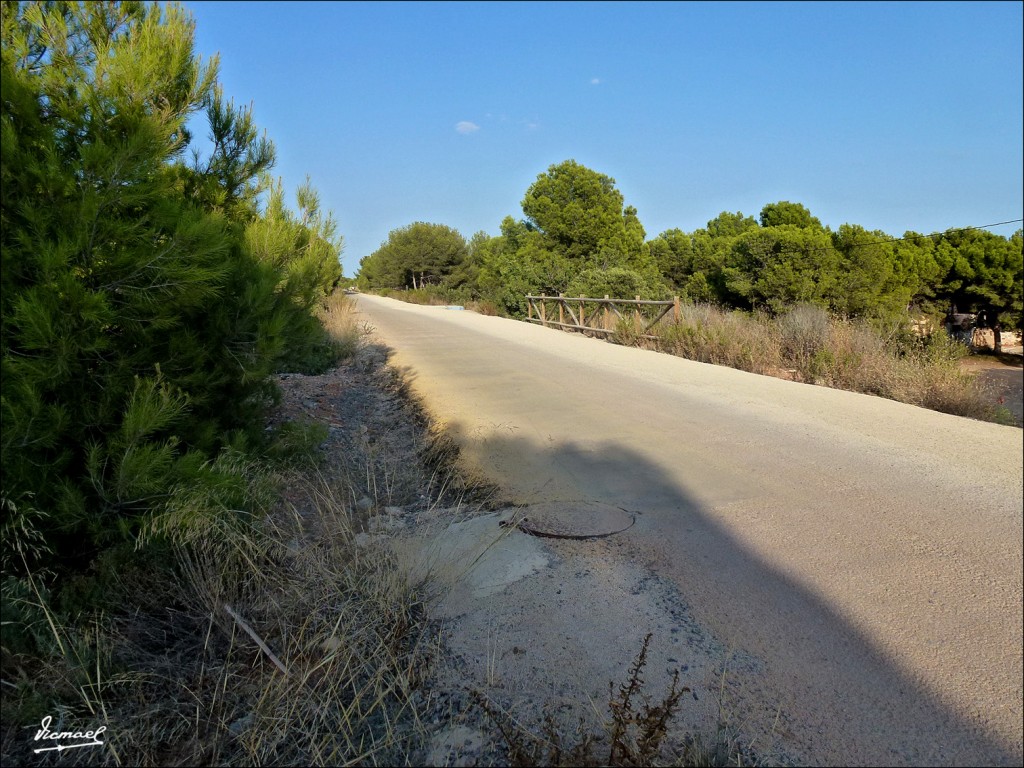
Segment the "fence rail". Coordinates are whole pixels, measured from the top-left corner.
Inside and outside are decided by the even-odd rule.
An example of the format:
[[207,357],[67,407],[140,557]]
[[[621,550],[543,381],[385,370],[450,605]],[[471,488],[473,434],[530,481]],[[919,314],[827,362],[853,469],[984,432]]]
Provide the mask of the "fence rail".
[[[604,298],[553,296],[539,296],[527,295],[528,309],[528,321],[546,326],[609,335],[615,333],[620,323],[632,321],[635,331],[643,338],[657,338],[648,332],[671,311],[676,322],[680,316],[680,302],[679,297],[666,301],[643,300],[638,296],[634,299],[611,299],[607,294]],[[556,308],[558,320],[553,319]],[[552,310],[549,318],[549,306]]]

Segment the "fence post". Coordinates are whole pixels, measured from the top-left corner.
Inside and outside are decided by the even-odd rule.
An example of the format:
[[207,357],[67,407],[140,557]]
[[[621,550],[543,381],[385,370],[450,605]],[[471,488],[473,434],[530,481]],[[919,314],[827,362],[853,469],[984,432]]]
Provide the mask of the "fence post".
[[579,307],[579,324],[581,328],[585,327],[585,304],[583,300],[586,296],[582,295],[580,297],[581,301]]
[[602,326],[605,330],[609,330],[608,326],[609,312],[608,304],[609,296],[608,294],[604,295],[605,303],[603,306],[603,317]]
[[527,295],[528,311],[528,320],[532,320],[533,316],[533,300]]
[[543,293],[539,299],[539,311],[541,323],[543,327],[546,327],[546,315],[544,298]]
[[[564,325],[564,294],[560,292],[559,295],[558,305],[559,311],[559,323]],[[562,327],[560,324],[560,328]]]
[[674,300],[673,315],[675,323],[679,323],[681,317],[680,304],[680,298],[675,295]]
[[640,310],[640,304],[641,298],[638,294],[635,298],[636,301],[634,313],[635,317],[635,325],[637,330],[639,331],[643,328],[642,322],[642,318]]

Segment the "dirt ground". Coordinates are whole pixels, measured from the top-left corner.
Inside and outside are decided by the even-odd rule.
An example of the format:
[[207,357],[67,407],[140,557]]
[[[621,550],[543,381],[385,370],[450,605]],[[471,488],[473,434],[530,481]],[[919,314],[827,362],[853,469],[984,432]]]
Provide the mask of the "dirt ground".
[[961,364],[962,370],[977,373],[991,388],[995,402],[1009,410],[1018,426],[1024,426],[1024,356],[1018,351],[1000,355],[988,354],[974,354],[964,359]]

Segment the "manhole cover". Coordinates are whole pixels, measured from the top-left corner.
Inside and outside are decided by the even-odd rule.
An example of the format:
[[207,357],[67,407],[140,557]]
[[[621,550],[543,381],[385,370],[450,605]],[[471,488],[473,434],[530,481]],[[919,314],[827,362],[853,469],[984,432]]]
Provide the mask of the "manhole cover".
[[620,508],[597,502],[551,502],[533,505],[520,510],[524,517],[518,524],[519,529],[528,534],[541,537],[571,539],[593,539],[606,537],[625,531],[635,523],[634,515]]

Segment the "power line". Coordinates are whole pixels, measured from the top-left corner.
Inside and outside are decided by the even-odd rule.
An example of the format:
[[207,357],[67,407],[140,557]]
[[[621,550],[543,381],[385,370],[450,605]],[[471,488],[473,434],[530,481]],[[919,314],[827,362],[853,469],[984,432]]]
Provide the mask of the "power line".
[[908,240],[918,240],[958,232],[987,229],[1004,225],[1024,222],[1024,219],[1016,219],[990,224],[949,229],[942,232],[937,232],[927,235],[916,235],[900,238],[893,238],[889,240],[878,241],[877,243],[866,243],[865,245],[875,244],[889,242],[896,242]]
[[[855,243],[844,246],[843,250],[907,241],[917,241],[955,233],[977,230],[982,230],[1004,225],[1024,222],[1024,219],[1014,219],[991,224],[948,229],[942,232],[936,232],[925,235],[912,235],[899,238],[892,238],[861,243]],[[825,247],[805,248],[776,251],[778,255],[789,253],[805,253],[817,251],[838,250],[834,245]]]

